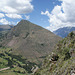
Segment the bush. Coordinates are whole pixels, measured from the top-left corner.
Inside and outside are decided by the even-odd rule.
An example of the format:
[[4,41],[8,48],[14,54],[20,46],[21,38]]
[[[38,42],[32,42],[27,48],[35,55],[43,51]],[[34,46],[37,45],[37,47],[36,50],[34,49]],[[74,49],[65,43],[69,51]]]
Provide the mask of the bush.
[[69,52],[69,48],[63,48],[62,52],[62,56],[63,55]]
[[38,72],[37,72],[33,75],[42,75]]
[[55,54],[53,55],[51,60],[53,61],[57,61],[59,57],[59,56]]
[[70,58],[71,57],[69,52],[68,52],[64,54],[66,55],[65,56],[64,60],[66,60]]
[[0,44],[0,47],[2,47],[2,44]]
[[68,35],[71,37],[73,37],[74,33],[72,32]]

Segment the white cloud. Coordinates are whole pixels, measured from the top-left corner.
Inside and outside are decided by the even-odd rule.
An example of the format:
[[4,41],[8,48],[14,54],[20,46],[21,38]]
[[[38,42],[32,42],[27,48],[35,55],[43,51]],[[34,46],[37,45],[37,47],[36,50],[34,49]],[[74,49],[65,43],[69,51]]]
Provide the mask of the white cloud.
[[46,16],[50,17],[50,15],[49,11],[46,11],[45,13],[41,11],[42,16],[43,15],[48,15]]
[[7,17],[15,19],[19,19],[23,17],[22,16],[17,14],[6,14]]
[[52,10],[50,14],[49,11],[41,12],[42,15],[47,15],[49,18],[48,22],[49,21],[50,22],[50,26],[46,28],[52,31],[54,31],[60,28],[69,26],[72,27],[72,26],[75,27],[75,1],[73,0],[58,0],[63,2],[61,3],[60,7],[59,5],[55,6],[53,10]]
[[33,5],[31,3],[32,0],[0,0],[0,11],[3,12],[13,14],[11,13],[19,14],[23,14],[30,13],[33,9]]
[[13,21],[12,22],[11,20],[10,25],[17,25],[17,23]]
[[9,22],[4,18],[2,19],[0,19],[0,23],[5,24],[3,25],[10,24],[10,22]]
[[29,20],[30,18],[30,16],[29,15],[25,15],[26,20]]
[[6,16],[2,13],[0,13],[0,18],[2,18]]

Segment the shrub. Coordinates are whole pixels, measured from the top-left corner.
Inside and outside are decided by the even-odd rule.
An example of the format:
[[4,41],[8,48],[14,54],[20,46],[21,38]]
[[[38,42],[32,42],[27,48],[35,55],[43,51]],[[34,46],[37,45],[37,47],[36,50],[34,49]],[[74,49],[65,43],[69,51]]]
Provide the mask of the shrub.
[[68,35],[71,37],[73,37],[74,33],[72,32]]
[[66,60],[70,58],[71,57],[69,52],[68,52],[64,54],[66,55],[65,56],[64,60]]
[[38,72],[37,72],[33,75],[42,75]]
[[69,48],[63,48],[62,52],[62,56],[63,55],[69,52]]
[[53,61],[57,61],[59,57],[57,54],[55,54],[53,55],[51,60]]
[[2,47],[2,44],[0,44],[0,47]]

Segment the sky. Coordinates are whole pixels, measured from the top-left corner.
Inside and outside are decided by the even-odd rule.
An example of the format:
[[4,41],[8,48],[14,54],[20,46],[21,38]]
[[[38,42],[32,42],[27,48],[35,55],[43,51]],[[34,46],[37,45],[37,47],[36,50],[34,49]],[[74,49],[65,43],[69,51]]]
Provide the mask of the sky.
[[6,24],[13,25],[17,25],[18,22],[23,19],[27,20],[33,23],[41,26],[53,32],[54,31],[60,28],[67,27],[75,27],[75,1],[73,0],[0,0],[0,25],[8,25]]

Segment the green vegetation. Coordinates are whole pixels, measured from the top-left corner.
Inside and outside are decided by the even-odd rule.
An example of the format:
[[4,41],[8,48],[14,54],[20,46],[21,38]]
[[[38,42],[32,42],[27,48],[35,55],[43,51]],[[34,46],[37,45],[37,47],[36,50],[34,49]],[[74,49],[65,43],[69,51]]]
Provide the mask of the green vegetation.
[[28,59],[26,59],[20,55],[13,55],[12,53],[12,49],[11,48],[1,47],[0,50],[0,69],[1,69],[5,68],[10,67],[10,69],[2,71],[0,71],[0,75],[5,75],[6,72],[6,75],[10,75],[8,74],[13,75],[18,75],[16,74],[21,75],[27,75],[32,73],[31,68],[32,70],[32,66],[33,67],[36,65],[38,65],[32,62],[26,60]]
[[61,41],[59,41],[59,42],[56,46],[54,50],[51,54],[46,57],[43,63],[41,68],[37,70],[37,72],[33,75],[72,75],[73,74],[74,75],[75,73],[75,33],[73,32],[71,32],[68,36]]

